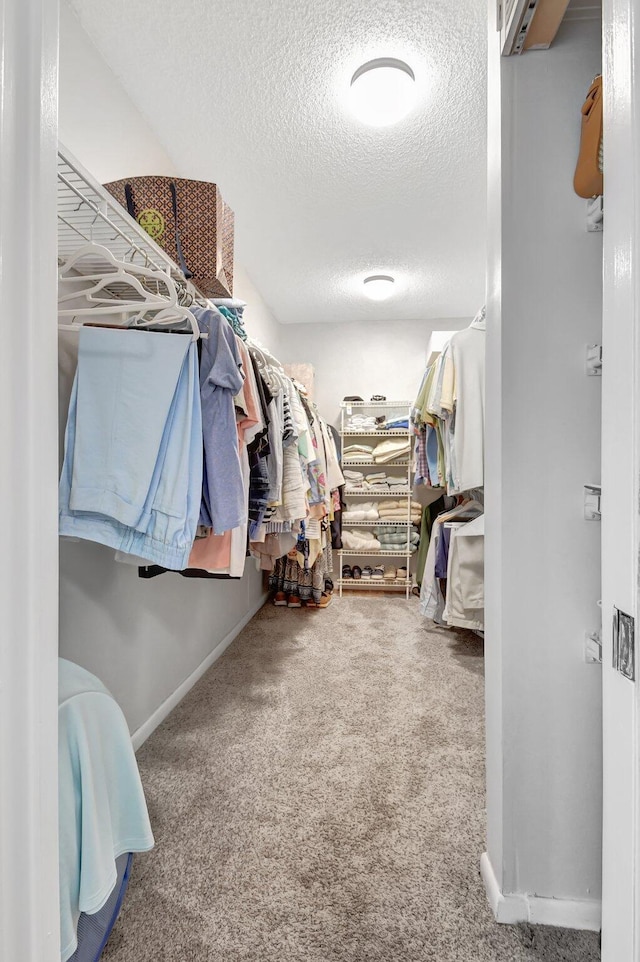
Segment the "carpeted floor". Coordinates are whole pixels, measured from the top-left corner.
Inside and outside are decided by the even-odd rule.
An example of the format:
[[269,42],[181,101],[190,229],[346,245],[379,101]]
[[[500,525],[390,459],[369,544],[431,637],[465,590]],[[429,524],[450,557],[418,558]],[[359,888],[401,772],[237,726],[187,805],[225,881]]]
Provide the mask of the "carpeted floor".
[[473,634],[428,630],[414,598],[347,596],[322,612],[265,607],[138,753],[157,843],[154,852],[137,857],[124,909],[104,955],[105,962],[487,962],[590,962],[599,958],[597,934],[543,928],[498,926],[488,908],[478,868],[484,845],[483,688],[482,642]]

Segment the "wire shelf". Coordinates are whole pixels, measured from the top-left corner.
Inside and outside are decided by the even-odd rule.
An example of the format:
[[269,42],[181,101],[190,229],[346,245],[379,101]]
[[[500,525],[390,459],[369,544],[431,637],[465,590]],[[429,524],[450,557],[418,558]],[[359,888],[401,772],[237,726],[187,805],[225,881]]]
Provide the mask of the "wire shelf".
[[341,588],[371,589],[386,590],[392,589],[397,590],[401,589],[406,592],[411,585],[411,578],[397,580],[393,581],[381,579],[335,579],[334,584]]
[[[356,521],[346,520],[341,521],[342,526],[350,526],[362,527],[366,529],[374,527],[386,526],[406,529],[407,525],[407,519],[389,520],[385,520],[381,519]],[[418,527],[418,522],[411,522],[411,527]]]
[[340,402],[340,408],[346,409],[351,408],[394,408],[396,407],[409,408],[410,402],[406,400],[401,400],[399,401],[386,401],[382,402],[370,401],[369,402],[365,401],[351,402],[345,401]]
[[342,460],[342,468],[358,466],[363,467],[378,467],[387,468],[391,467],[408,469],[409,465],[409,462],[386,462],[383,464],[373,461],[362,461],[352,460],[354,461]]
[[416,552],[395,552],[382,550],[366,551],[361,551],[350,549],[339,549],[341,556],[360,557],[377,557],[400,558],[409,558]]
[[344,496],[355,497],[361,497],[365,496],[374,499],[395,497],[397,500],[399,495],[409,496],[410,489],[398,489],[394,491],[380,492],[370,489],[361,490],[347,489],[345,486]]
[[362,431],[346,429],[340,433],[344,436],[359,437],[396,437],[400,436],[404,437],[411,438],[412,434],[408,429],[393,429],[373,431]]
[[[192,282],[186,280],[182,271],[125,210],[63,146],[59,144],[57,177],[58,259],[63,261],[85,243],[93,243],[104,246],[119,260],[168,274],[178,286],[189,293],[194,299],[203,300],[203,295]],[[77,272],[85,274],[100,273],[105,274],[113,270],[113,266],[97,255],[83,258]],[[115,300],[124,295],[125,287],[115,283],[105,288]],[[126,300],[133,300],[131,288],[126,287]]]

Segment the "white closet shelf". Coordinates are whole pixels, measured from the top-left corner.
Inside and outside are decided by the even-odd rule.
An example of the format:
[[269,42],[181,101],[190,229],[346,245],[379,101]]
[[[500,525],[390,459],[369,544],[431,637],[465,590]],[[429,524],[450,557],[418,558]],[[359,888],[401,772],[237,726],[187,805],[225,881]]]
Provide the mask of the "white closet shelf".
[[414,552],[397,552],[381,550],[367,551],[361,551],[349,549],[341,549],[342,556],[363,557],[370,558],[377,557],[400,558],[410,558]]
[[373,461],[352,461],[342,460],[342,467],[352,467],[356,466],[365,467],[380,467],[378,468],[401,467],[407,469],[410,463],[406,461],[402,462],[387,462],[383,464]]
[[[407,401],[390,400],[382,402],[350,402],[344,401],[340,404],[341,412],[341,428],[340,432],[344,457],[343,467],[376,468],[380,473],[392,468],[403,469],[402,477],[395,476],[398,487],[385,486],[377,491],[375,485],[367,487],[352,487],[349,481],[345,484],[344,495],[345,500],[365,498],[373,502],[395,499],[402,507],[403,516],[389,519],[360,521],[343,521],[346,526],[373,528],[378,525],[393,526],[406,531],[406,544],[415,529],[411,515],[413,495],[412,474],[414,468],[410,450],[412,435],[411,429],[383,429],[369,430],[352,427],[349,420],[353,407],[392,410],[410,423],[411,404]],[[347,438],[403,438],[406,443],[406,450],[396,452],[394,461],[376,461],[373,455],[363,451],[366,461],[353,457],[354,453],[343,450],[348,446]],[[357,557],[371,559],[392,558],[403,559],[409,572],[412,555],[410,551],[379,550],[371,552],[349,549],[338,549],[338,565],[341,572],[343,559]],[[368,580],[356,579],[355,584],[349,579],[338,579],[340,595],[343,587],[355,587],[376,588],[380,591],[403,588],[408,600],[411,584],[410,573],[407,578],[392,582],[382,579],[374,579],[370,584]]]
[[367,401],[352,402],[344,401],[340,402],[340,407],[345,409],[354,408],[409,408],[410,402],[406,400],[400,401]]
[[[351,526],[369,528],[383,526],[401,527],[406,529],[407,523],[407,518],[395,520],[387,520],[381,519],[377,520],[364,520],[360,521],[344,520],[341,522],[343,526]],[[417,527],[418,523],[411,522],[412,526]]]
[[371,579],[367,578],[363,579],[345,579],[341,578],[335,580],[334,584],[336,584],[341,588],[371,589],[386,590],[393,589],[402,590],[406,592],[411,585],[411,578],[403,579],[397,579],[393,581],[381,579]]
[[347,429],[341,432],[343,436],[364,437],[398,437],[400,436],[410,438],[412,433],[406,429],[394,429],[374,431],[362,431]]
[[399,495],[407,495],[411,489],[404,488],[386,492],[379,492],[370,489],[366,490],[355,490],[345,488],[344,496],[355,497],[367,496],[373,499],[395,497],[397,500]]
[[[202,295],[191,281],[186,280],[182,271],[115,199],[73,156],[63,145],[59,143],[57,175],[58,258],[64,260],[85,243],[95,243],[108,249],[116,259],[144,266],[167,274],[196,299],[202,300]],[[82,260],[82,273],[99,273],[110,267],[103,260],[87,257]],[[117,300],[119,292],[116,284],[110,294]],[[126,293],[130,298],[130,288]]]

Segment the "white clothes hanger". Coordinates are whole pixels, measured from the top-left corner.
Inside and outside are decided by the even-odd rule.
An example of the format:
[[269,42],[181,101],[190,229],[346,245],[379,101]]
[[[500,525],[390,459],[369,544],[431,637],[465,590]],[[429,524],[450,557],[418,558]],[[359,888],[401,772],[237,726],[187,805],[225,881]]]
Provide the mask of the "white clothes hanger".
[[[101,314],[138,312],[142,304],[162,308],[178,305],[178,291],[172,278],[164,272],[117,260],[109,250],[101,245],[89,243],[77,249],[58,270],[58,278],[66,284],[95,282],[92,287],[61,294],[58,299],[60,316],[77,316],[84,313]],[[88,257],[105,262],[107,269],[95,270],[89,273],[69,273]],[[129,299],[125,297],[100,296],[101,291],[115,284],[124,285],[132,294]],[[76,299],[81,296],[89,305],[81,309],[59,306]],[[164,288],[166,293],[155,293],[142,285],[140,277]]]
[[208,334],[200,332],[197,320],[189,308],[180,305],[176,305],[156,312],[152,318],[147,318],[148,310],[137,316],[130,321],[129,327],[142,328],[149,328],[157,326],[166,326],[174,324],[181,321],[188,321],[190,325],[192,334],[192,339],[195,341],[208,338]]

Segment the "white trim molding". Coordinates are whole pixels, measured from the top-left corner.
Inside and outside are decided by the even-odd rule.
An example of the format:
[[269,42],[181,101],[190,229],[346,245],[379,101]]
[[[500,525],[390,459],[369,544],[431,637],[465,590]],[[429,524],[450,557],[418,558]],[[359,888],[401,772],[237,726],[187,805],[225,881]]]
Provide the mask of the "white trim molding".
[[131,739],[136,752],[152,733],[168,716],[183,699],[205,673],[221,656],[248,623],[263,606],[268,598],[268,594],[261,594],[259,598],[244,616],[201,663],[133,734]]
[[490,906],[497,921],[504,924],[515,924],[525,922],[533,924],[597,931],[601,929],[601,902],[597,900],[582,900],[547,898],[524,893],[503,894],[500,890],[496,876],[488,854],[484,852],[480,861],[480,870]]
[[3,149],[0,176],[0,316],[2,320],[2,348],[0,352],[0,499],[4,509],[2,557],[0,561],[0,959],[27,962],[60,962],[58,878],[57,704],[58,686],[58,557],[57,502],[58,473],[56,157],[57,136],[58,0],[0,0],[0,140]]

